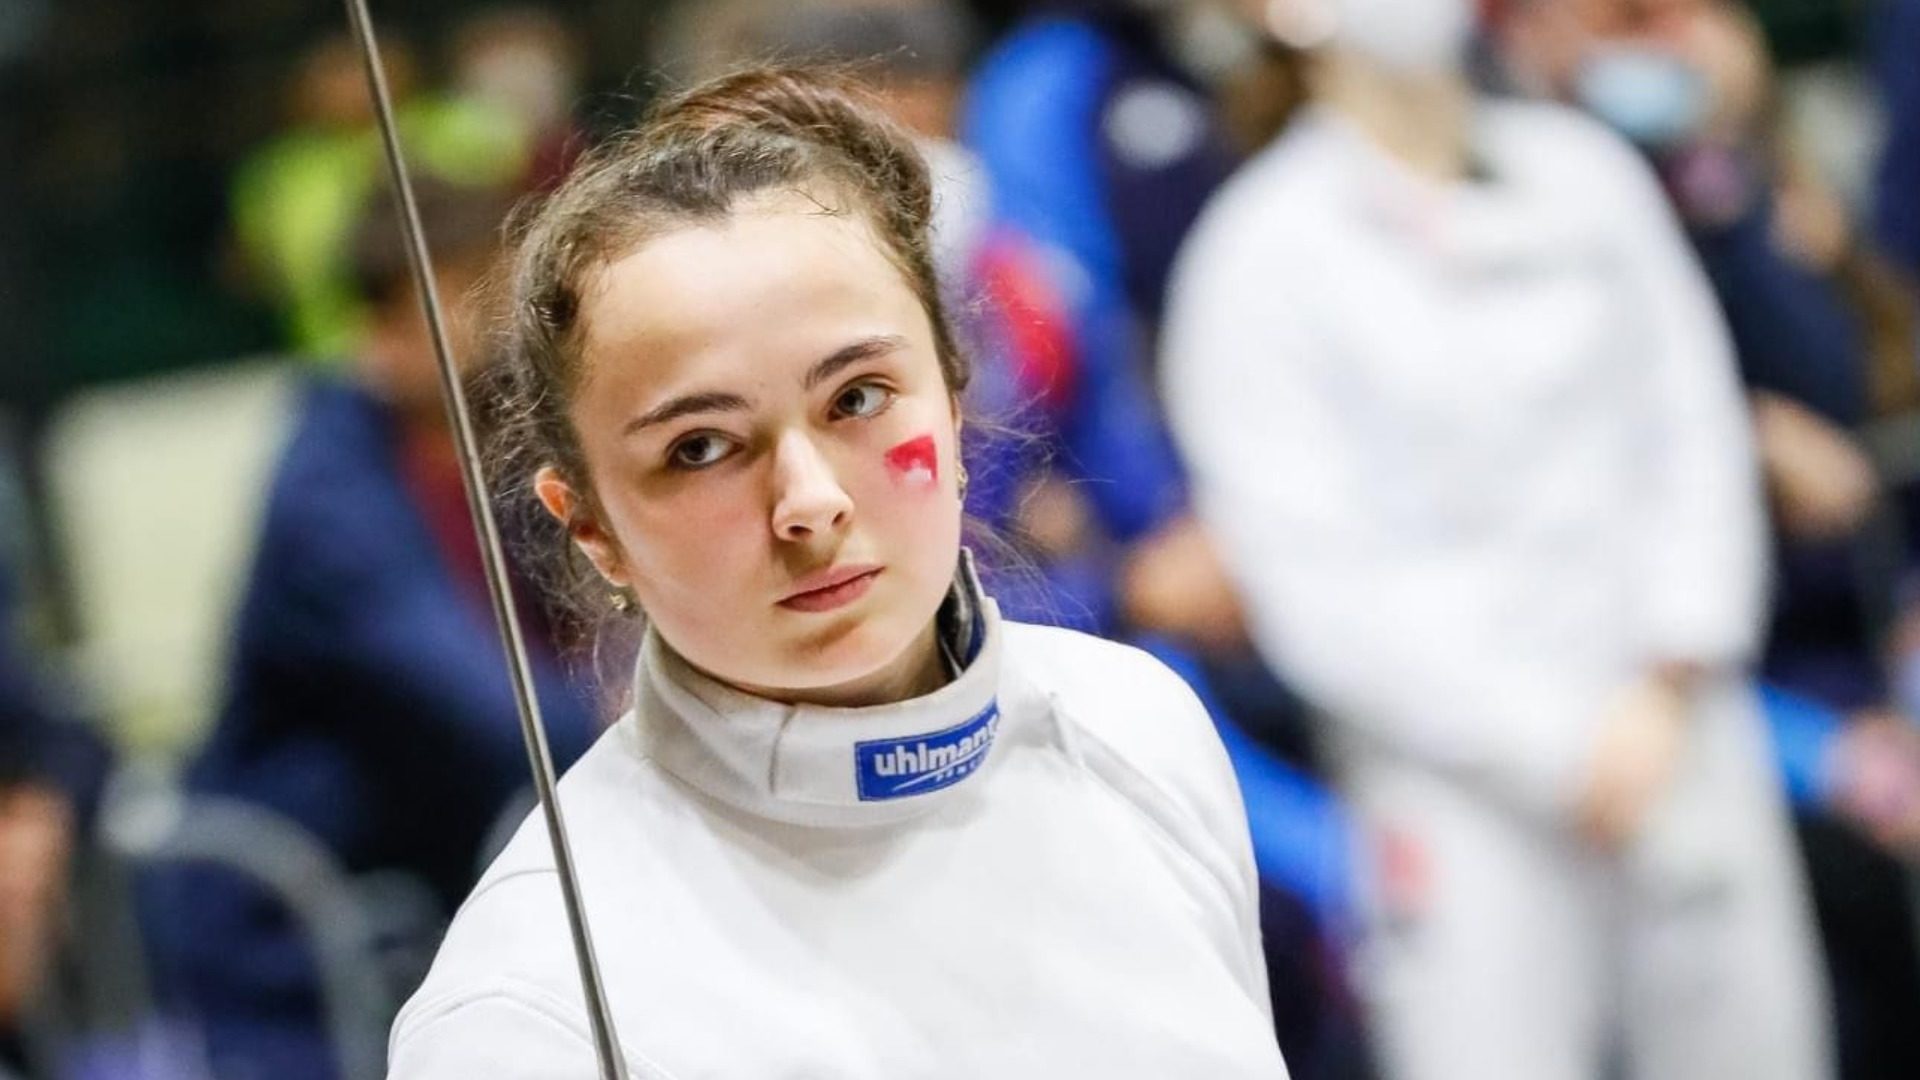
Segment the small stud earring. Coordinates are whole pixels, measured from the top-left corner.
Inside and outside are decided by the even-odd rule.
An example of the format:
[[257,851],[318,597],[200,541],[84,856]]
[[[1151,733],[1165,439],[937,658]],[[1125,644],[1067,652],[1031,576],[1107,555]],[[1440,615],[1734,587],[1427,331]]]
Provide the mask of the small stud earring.
[[625,590],[617,589],[610,592],[610,602],[615,611],[623,615],[630,614],[634,606],[634,600]]
[[958,498],[964,502],[969,482],[969,475],[964,462],[957,464]]

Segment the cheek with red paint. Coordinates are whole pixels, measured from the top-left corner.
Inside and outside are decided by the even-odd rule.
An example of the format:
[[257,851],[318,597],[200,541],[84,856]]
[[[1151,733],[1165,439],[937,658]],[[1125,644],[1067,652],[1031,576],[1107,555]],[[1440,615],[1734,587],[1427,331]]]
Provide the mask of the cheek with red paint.
[[929,434],[923,434],[898,445],[885,453],[885,460],[891,475],[900,483],[917,488],[932,488],[938,481],[938,454],[934,438]]

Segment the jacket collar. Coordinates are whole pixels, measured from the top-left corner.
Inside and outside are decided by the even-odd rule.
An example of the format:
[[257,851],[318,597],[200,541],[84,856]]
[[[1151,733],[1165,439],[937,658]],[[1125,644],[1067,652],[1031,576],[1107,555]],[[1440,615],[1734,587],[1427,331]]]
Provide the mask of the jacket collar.
[[755,815],[794,824],[849,826],[898,822],[933,809],[964,794],[988,764],[999,726],[1000,620],[996,605],[981,592],[970,554],[963,552],[953,588],[940,612],[942,649],[957,672],[950,682],[930,694],[896,703],[854,709],[785,704],[746,694],[697,670],[650,630],[640,653],[634,696],[643,751],[674,776],[718,800]]

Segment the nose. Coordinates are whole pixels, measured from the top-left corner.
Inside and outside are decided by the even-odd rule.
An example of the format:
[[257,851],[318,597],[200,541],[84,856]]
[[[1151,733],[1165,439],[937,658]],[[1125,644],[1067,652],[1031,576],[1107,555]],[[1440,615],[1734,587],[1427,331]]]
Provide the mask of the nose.
[[795,432],[782,437],[774,453],[774,497],[771,524],[777,539],[793,542],[808,540],[843,528],[850,519],[853,511],[852,499],[841,485],[831,463],[807,435]]

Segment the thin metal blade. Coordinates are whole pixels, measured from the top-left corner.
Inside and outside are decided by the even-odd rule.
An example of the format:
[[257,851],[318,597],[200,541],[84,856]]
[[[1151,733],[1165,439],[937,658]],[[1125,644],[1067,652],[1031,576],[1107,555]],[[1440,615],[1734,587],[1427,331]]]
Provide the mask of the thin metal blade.
[[565,907],[602,1080],[626,1080],[627,1073],[614,1028],[584,912],[566,827],[555,793],[555,776],[521,628],[515,613],[500,535],[489,500],[477,441],[459,373],[452,356],[423,229],[400,144],[394,112],[366,0],[344,0],[363,57],[394,190],[399,204],[411,268],[426,314],[473,525],[478,535],[494,613],[507,657],[534,784],[544,816]]

